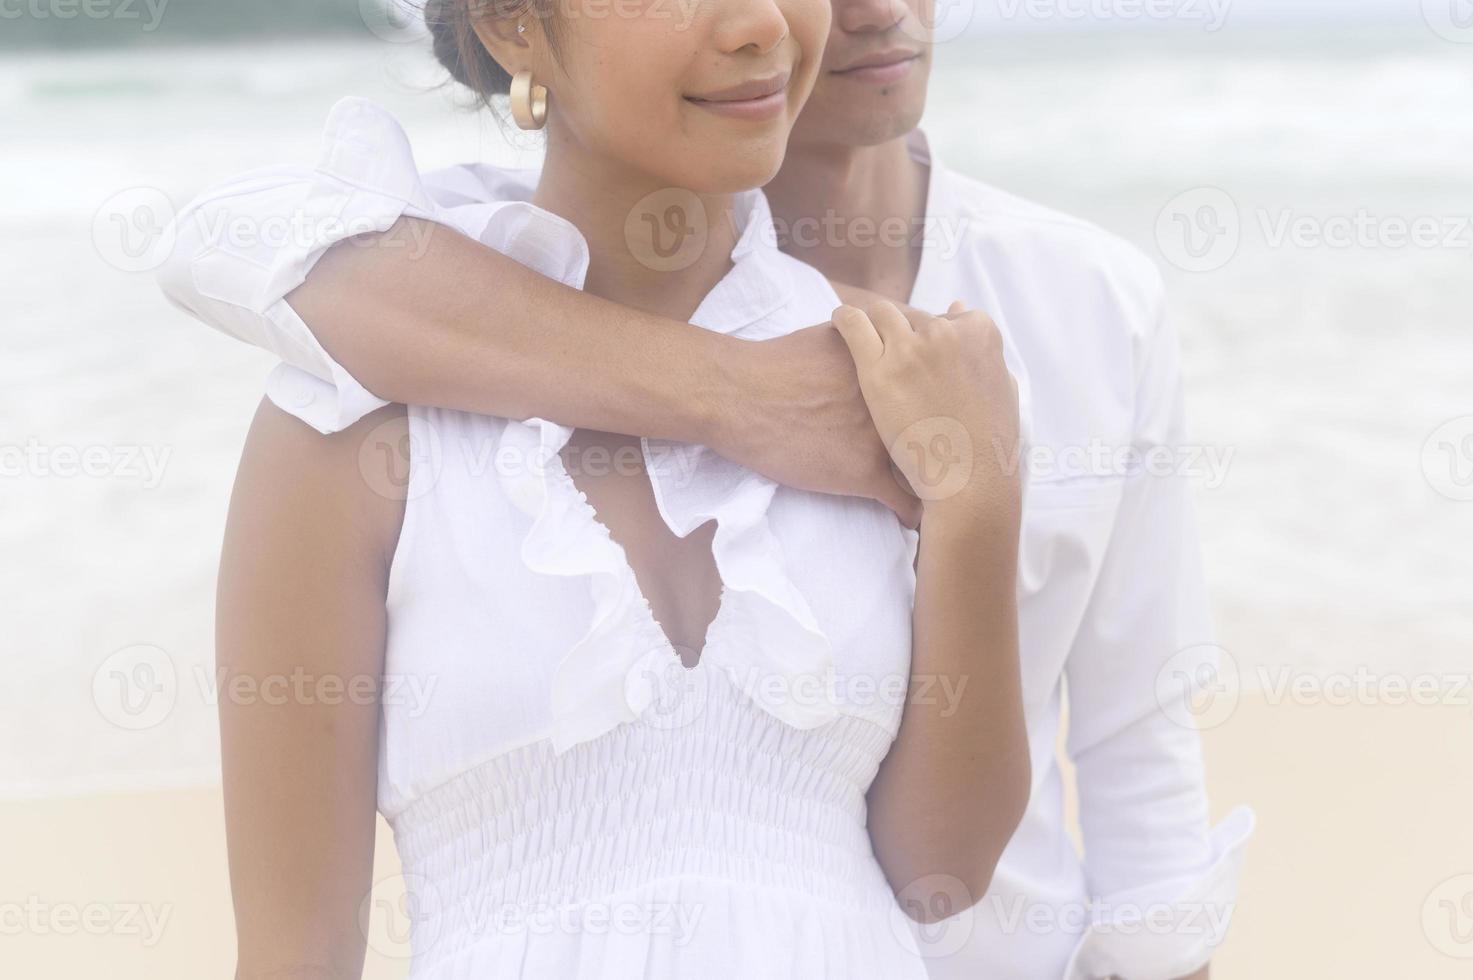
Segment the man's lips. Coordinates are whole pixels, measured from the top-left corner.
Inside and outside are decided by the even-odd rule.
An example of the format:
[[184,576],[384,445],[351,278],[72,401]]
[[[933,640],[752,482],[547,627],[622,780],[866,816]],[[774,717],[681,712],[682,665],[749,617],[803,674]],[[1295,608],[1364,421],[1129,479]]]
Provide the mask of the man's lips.
[[689,95],[685,97],[688,102],[718,114],[743,119],[766,119],[777,115],[783,111],[787,103],[787,92],[790,73],[784,72],[768,78],[750,81],[731,87],[699,95]]
[[842,68],[832,69],[830,74],[840,77],[869,82],[887,83],[896,81],[906,76],[920,60],[922,56],[921,51],[894,49],[888,51],[878,52],[856,60]]

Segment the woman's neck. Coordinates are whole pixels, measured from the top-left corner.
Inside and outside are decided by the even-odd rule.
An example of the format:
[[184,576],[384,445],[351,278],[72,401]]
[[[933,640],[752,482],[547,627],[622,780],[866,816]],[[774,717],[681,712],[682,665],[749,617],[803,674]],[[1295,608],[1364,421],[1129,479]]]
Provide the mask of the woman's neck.
[[677,319],[688,319],[731,266],[731,253],[739,236],[731,194],[699,195],[663,187],[657,179],[594,160],[580,148],[558,145],[550,132],[546,159],[533,203],[572,222],[586,238],[591,260],[585,283],[585,291],[640,310]]

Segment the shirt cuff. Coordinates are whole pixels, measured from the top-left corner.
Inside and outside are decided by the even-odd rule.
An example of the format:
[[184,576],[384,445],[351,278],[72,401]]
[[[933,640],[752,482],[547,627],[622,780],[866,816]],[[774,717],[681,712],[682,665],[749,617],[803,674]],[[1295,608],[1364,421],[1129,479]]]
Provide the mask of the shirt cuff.
[[1065,980],[1101,980],[1115,976],[1127,980],[1175,980],[1189,975],[1206,965],[1224,938],[1236,907],[1238,878],[1247,841],[1253,833],[1256,820],[1251,808],[1237,807],[1211,832],[1212,856],[1206,868],[1198,875],[1154,882],[1095,900],[1091,923],[1076,946],[1064,974]]
[[266,396],[280,409],[298,418],[323,435],[342,431],[389,402],[372,395],[334,362],[335,381],[327,382],[290,364],[280,363],[268,377],[266,384]]
[[[318,168],[284,187],[298,198],[285,214],[277,202],[261,212],[242,201],[239,220],[231,220],[229,199],[205,200],[193,209],[216,229],[208,245],[199,249],[187,265],[192,294],[208,303],[225,330],[258,342],[285,362],[268,380],[268,394],[274,403],[325,434],[340,430],[387,403],[368,391],[326,351],[285,297],[304,282],[317,262],[332,246],[355,236],[386,231],[404,216],[438,220],[438,211],[418,172],[406,134],[388,115],[368,100],[349,98],[334,105],[325,127]],[[260,224],[244,236],[235,233],[237,223]]]

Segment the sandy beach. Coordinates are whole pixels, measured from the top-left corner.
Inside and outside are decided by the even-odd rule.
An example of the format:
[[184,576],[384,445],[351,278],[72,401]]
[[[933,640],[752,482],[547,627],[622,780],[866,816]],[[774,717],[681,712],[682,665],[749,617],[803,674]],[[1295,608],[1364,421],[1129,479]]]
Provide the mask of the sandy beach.
[[[1437,980],[1465,979],[1473,953],[1473,920],[1457,910],[1473,899],[1473,836],[1466,830],[1473,807],[1473,779],[1465,766],[1473,709],[1285,704],[1251,691],[1240,699],[1229,721],[1205,733],[1211,792],[1218,815],[1233,801],[1252,800],[1259,819],[1228,941],[1214,965],[1213,976],[1230,980],[1275,977],[1333,977],[1337,980],[1380,980],[1391,975]],[[7,976],[34,978],[108,977],[112,980],[180,980],[231,975],[234,947],[220,794],[201,788],[0,805],[0,837],[15,844],[6,847],[3,908],[28,900],[45,928],[0,936]],[[395,980],[407,974],[406,948],[395,928],[397,862],[389,829],[381,820],[365,980]],[[100,924],[94,935],[80,925],[89,906]]]

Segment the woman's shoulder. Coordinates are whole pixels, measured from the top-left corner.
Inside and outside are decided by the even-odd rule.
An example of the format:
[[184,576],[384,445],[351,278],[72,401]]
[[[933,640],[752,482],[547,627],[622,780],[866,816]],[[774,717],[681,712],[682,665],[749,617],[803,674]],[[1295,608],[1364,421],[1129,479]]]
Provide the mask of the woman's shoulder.
[[411,450],[409,435],[410,415],[403,405],[386,405],[336,433],[323,434],[263,397],[246,438],[231,503],[232,512],[249,511],[258,516],[257,526],[293,536],[301,546],[385,557],[393,554],[403,519],[406,495],[403,491]]
[[424,204],[425,196],[442,208],[510,201],[530,201],[540,175],[538,169],[499,166],[477,161],[429,169],[422,168],[415,154],[410,133],[401,120],[383,106],[363,97],[346,97],[333,104],[324,123],[319,170],[353,181],[354,186]]
[[531,202],[541,172],[532,168],[511,168],[476,162],[456,165],[427,172],[423,176],[426,188],[439,206],[450,208],[467,205],[520,201]]

